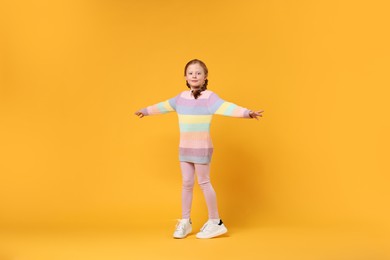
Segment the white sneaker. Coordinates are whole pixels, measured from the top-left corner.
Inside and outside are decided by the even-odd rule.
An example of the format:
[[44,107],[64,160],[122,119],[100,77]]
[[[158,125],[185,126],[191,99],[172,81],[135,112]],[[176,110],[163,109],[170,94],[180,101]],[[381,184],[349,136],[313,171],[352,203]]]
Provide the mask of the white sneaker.
[[200,231],[196,236],[197,238],[204,239],[212,238],[226,233],[227,231],[227,229],[223,223],[221,219],[219,223],[217,223],[212,220],[208,220],[203,226]]
[[176,225],[176,229],[174,232],[173,237],[176,238],[185,238],[188,234],[192,232],[192,224],[190,220],[191,219],[181,219]]

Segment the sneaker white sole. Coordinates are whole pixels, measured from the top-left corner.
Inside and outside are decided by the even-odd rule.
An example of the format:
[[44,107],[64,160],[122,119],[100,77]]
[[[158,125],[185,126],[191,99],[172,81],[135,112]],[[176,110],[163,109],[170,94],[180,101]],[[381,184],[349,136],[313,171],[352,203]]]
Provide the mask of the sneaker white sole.
[[224,234],[227,233],[227,229],[228,228],[224,227],[218,232],[213,234],[211,234],[207,236],[203,236],[203,234],[201,232],[197,233],[196,237],[200,239],[208,239],[216,237]]

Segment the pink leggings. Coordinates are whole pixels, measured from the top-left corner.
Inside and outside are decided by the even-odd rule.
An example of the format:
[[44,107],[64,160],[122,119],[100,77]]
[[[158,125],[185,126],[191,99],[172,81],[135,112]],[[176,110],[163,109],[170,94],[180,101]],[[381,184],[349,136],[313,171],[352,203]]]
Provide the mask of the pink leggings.
[[180,162],[182,173],[182,218],[186,219],[190,218],[191,208],[192,203],[194,180],[196,171],[198,183],[204,195],[208,209],[209,219],[219,219],[219,215],[217,207],[217,203],[216,194],[210,182],[210,164],[199,164],[187,162]]

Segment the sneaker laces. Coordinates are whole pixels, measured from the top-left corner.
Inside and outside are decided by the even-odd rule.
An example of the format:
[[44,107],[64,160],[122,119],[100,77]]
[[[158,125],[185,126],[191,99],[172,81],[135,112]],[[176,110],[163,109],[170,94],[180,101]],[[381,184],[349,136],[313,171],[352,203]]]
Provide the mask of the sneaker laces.
[[202,232],[210,230],[214,228],[216,227],[214,226],[218,225],[210,221],[207,221],[203,226],[200,231]]
[[185,222],[180,220],[177,221],[179,221],[176,225],[176,231],[181,231],[183,234],[185,231]]

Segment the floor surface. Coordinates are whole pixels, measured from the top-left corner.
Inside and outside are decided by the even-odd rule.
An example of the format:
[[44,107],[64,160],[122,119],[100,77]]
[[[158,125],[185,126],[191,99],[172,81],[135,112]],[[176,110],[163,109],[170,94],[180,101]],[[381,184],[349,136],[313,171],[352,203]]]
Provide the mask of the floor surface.
[[320,228],[310,227],[264,226],[249,228],[232,227],[227,234],[217,238],[202,240],[196,238],[195,234],[202,224],[194,225],[194,232],[185,239],[173,239],[172,234],[174,227],[174,221],[168,221],[150,225],[137,226],[138,228],[89,230],[85,229],[75,230],[35,230],[3,231],[0,235],[0,260],[85,260],[164,259],[263,259],[272,260],[276,259],[345,260],[379,260],[390,259],[390,254],[388,250],[390,246],[388,234],[382,230],[366,228],[366,229],[334,227]]

